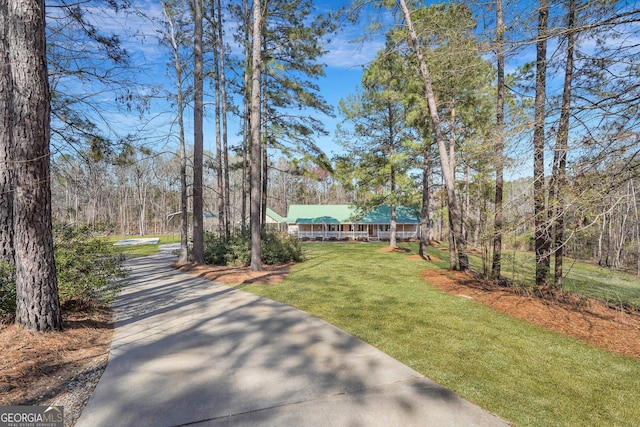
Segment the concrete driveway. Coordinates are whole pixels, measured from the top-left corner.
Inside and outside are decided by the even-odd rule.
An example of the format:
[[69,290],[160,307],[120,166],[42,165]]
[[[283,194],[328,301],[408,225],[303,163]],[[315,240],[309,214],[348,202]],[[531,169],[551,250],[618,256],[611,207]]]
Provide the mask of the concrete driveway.
[[373,347],[327,323],[299,310],[247,293],[178,272],[166,266],[174,258],[166,247],[158,255],[128,261],[131,272],[123,292],[114,305],[117,320],[108,365],[92,397],[76,425],[80,427],[115,426],[354,426],[507,426],[504,422],[423,376]]

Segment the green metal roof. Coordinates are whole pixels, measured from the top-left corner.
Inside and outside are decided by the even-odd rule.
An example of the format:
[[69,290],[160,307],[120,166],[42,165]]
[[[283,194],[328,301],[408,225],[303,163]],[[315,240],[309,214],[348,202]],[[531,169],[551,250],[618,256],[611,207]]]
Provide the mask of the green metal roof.
[[270,217],[276,221],[278,223],[283,223],[287,221],[287,219],[276,213],[276,212],[269,208],[267,208],[266,211],[266,215]]
[[[290,224],[319,224],[323,223],[330,224],[350,223],[357,224],[390,224],[390,206],[383,205],[370,212],[361,218],[356,218],[357,210],[353,207],[349,205],[290,205],[286,221]],[[397,223],[402,224],[416,224],[420,222],[417,212],[413,209],[399,205],[396,209]]]
[[287,222],[291,224],[293,223],[302,224],[321,224],[323,221],[328,224],[350,223],[352,218],[356,211],[348,205],[290,205],[287,217]]
[[[391,208],[387,205],[382,205],[367,214],[356,222],[362,224],[391,224]],[[396,222],[400,224],[416,224],[420,223],[420,220],[416,210],[405,206],[396,206]]]

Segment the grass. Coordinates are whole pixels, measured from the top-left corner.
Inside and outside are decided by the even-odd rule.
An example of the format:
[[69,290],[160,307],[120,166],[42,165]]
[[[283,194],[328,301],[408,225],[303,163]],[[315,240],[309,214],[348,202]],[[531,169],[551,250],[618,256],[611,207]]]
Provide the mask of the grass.
[[[613,305],[633,307],[640,309],[640,278],[635,275],[598,266],[566,258],[564,262],[564,269],[563,288],[568,291],[607,302]],[[516,252],[505,250],[503,254],[503,262],[502,275],[526,286],[533,286],[535,277],[535,261],[533,253],[524,251]],[[480,257],[471,255],[470,259],[473,269],[481,271],[482,262]],[[554,261],[552,257],[551,262],[552,270]]]
[[382,245],[351,243],[306,244],[309,260],[295,266],[287,279],[280,285],[244,285],[245,290],[297,307],[321,318],[364,340],[432,379],[517,426],[623,426],[638,425],[640,414],[640,360],[622,356],[590,346],[574,339],[499,313],[474,301],[437,291],[421,279],[420,271],[430,265],[434,268],[447,268],[446,256],[432,249],[443,262],[435,264],[408,258],[406,254],[377,252]]
[[[149,244],[126,246],[116,246],[116,250],[124,254],[128,257],[138,257],[151,255],[157,253],[161,244],[176,243],[180,242],[180,234],[165,234],[167,235],[149,236],[143,236],[146,238],[154,238],[156,237],[160,239],[157,244]],[[108,236],[103,238],[110,243],[115,243],[121,240],[126,239],[140,237],[138,236]]]

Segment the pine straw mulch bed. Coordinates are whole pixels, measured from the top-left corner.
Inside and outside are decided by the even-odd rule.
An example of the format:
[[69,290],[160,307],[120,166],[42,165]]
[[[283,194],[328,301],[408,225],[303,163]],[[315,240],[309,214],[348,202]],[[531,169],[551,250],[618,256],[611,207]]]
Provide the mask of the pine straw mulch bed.
[[[4,319],[0,326],[0,405],[21,405],[48,404],[58,398],[62,398],[73,388],[78,388],[77,380],[95,376],[95,372],[102,372],[106,364],[113,333],[113,321],[111,309],[86,306],[63,306],[63,332],[40,333],[24,330]],[[65,420],[67,415],[65,406]]]
[[202,265],[194,264],[190,263],[180,264],[176,262],[171,264],[173,268],[207,280],[233,285],[254,283],[267,284],[277,284],[282,282],[289,272],[293,264],[275,265],[262,265],[262,271],[251,271],[249,267],[220,266]]
[[[623,307],[615,307],[595,299],[582,297],[571,293],[545,288],[528,289],[513,287],[504,287],[478,277],[469,272],[466,273],[439,269],[430,269],[422,272],[423,279],[432,286],[448,293],[475,300],[503,313],[564,334],[611,351],[634,357],[640,357],[640,311]],[[414,253],[410,258],[436,262],[442,261],[431,255],[424,258]],[[382,248],[381,251],[395,251],[395,249]]]
[[579,297],[573,294],[538,287],[531,292],[516,288],[502,287],[490,282],[482,280],[469,273],[431,269],[422,272],[422,276],[427,283],[440,290],[477,301],[503,313],[576,338],[611,351],[634,357],[640,357],[640,311],[620,307],[613,307],[595,299]]

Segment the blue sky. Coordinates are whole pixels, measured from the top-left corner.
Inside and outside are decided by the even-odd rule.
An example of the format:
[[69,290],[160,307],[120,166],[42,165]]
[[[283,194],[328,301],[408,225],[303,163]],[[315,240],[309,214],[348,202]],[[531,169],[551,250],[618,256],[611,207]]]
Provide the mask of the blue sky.
[[[378,37],[360,44],[354,43],[355,39],[363,35],[365,31],[364,26],[371,19],[363,19],[361,25],[344,24],[338,33],[331,36],[331,42],[325,46],[328,52],[320,61],[326,65],[326,76],[318,82],[321,94],[329,104],[336,106],[341,99],[355,92],[360,80],[363,68],[383,46],[383,28]],[[167,65],[170,61],[169,51],[158,43],[156,30],[148,21],[139,17],[105,12],[100,1],[95,0],[93,9],[87,11],[95,13],[94,17],[99,28],[106,33],[122,34],[121,39],[131,55],[138,74],[138,80],[151,84],[163,84],[167,90],[174,91],[174,84],[172,72]],[[165,100],[158,99],[151,107],[152,122],[146,125],[146,129],[153,129],[156,135],[156,148],[170,150],[176,145],[176,139],[167,138],[170,129],[168,124],[176,116]],[[142,123],[136,113],[105,111],[103,113],[112,123],[116,123],[123,133],[127,133],[129,128],[137,128]],[[330,135],[318,139],[317,143],[329,156],[342,149],[333,143],[333,133],[341,118],[320,117]],[[163,15],[159,0],[134,0],[134,4],[150,18],[160,19]],[[507,72],[512,72],[518,64],[535,59],[535,50],[532,45],[507,60]],[[317,0],[317,11],[335,10],[347,4],[343,1],[331,0]],[[212,150],[214,143],[213,120],[205,120],[205,149]],[[240,124],[237,118],[230,116],[229,144],[239,143],[240,137],[236,135]],[[515,11],[520,21],[529,22],[530,3],[520,2],[521,7]],[[531,157],[526,152],[530,144],[529,138],[525,136],[520,147],[511,147],[519,152],[518,157],[527,159]],[[186,135],[188,142],[192,140],[191,112],[187,110],[187,126]],[[488,11],[478,20],[483,24],[491,26],[492,12]],[[378,17],[382,16],[389,23],[388,12],[370,11]],[[556,51],[557,43],[552,39],[549,48],[550,56]],[[519,164],[520,175],[531,168]],[[519,30],[531,32],[536,28],[526,28],[523,24]],[[113,105],[112,99],[103,105]],[[227,26],[232,27],[234,22],[227,22]],[[226,35],[230,37],[231,27]],[[206,85],[204,90],[211,92]]]
[[[326,65],[325,71],[326,75],[317,82],[321,89],[320,93],[329,104],[334,106],[336,117],[316,116],[325,123],[329,136],[319,138],[317,144],[330,156],[341,149],[333,143],[333,134],[336,126],[341,120],[337,113],[337,106],[340,100],[355,91],[360,82],[363,68],[383,45],[383,40],[372,40],[362,43],[354,43],[355,39],[363,34],[364,28],[345,23],[338,33],[330,36],[330,41],[326,46],[328,52],[319,62]],[[146,20],[133,16],[127,16],[125,20],[121,14],[116,15],[95,9],[95,16],[102,31],[122,34],[121,40],[133,59],[133,63],[138,69],[138,78],[146,83],[164,85],[167,90],[174,91],[173,70],[166,65],[170,62],[170,52],[158,44],[156,30]],[[150,128],[160,135],[168,132],[168,123],[175,115],[175,111],[170,113],[167,101],[158,99],[151,106],[151,114],[154,118]],[[149,17],[158,19],[163,17],[160,1],[155,0],[135,0],[134,4]],[[134,113],[110,112],[110,117],[121,124],[120,127],[124,132],[128,126],[137,126],[138,117]],[[213,121],[205,119],[205,150],[213,149],[214,127]],[[241,138],[235,135],[240,125],[237,118],[229,116],[230,123],[229,142],[234,145]],[[317,11],[336,10],[345,5],[342,1],[317,2]],[[186,137],[188,141],[192,140],[192,129],[187,122]],[[160,136],[158,145],[167,144]],[[170,144],[175,144],[175,140],[166,145],[166,149],[170,149]],[[191,119],[190,109],[187,113],[187,121]],[[205,82],[205,93],[210,89]],[[231,37],[229,28],[227,37]]]

